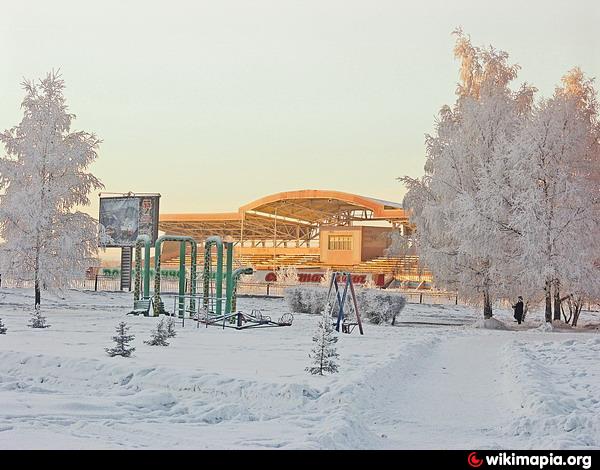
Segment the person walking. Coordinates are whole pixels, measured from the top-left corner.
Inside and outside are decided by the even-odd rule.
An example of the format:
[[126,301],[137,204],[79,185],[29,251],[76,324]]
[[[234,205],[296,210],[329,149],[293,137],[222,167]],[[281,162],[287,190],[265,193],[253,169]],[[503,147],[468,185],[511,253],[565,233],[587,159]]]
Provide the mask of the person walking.
[[519,296],[516,304],[512,306],[514,310],[514,317],[518,323],[519,324],[521,324],[523,317],[523,300],[522,296]]

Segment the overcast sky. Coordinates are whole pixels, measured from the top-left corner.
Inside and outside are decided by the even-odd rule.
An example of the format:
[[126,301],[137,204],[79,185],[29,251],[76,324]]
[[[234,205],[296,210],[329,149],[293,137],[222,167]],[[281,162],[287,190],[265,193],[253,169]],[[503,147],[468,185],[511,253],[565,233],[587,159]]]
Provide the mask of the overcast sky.
[[[491,44],[510,53],[511,60],[523,66],[518,80],[531,82],[548,96],[567,70],[578,64],[589,76],[600,76],[600,2],[596,0],[545,1],[423,0],[406,2],[369,0],[149,1],[30,1],[1,1],[0,34],[3,61],[0,76],[0,130],[12,127],[21,120],[22,78],[39,78],[52,68],[60,68],[67,87],[66,95],[71,111],[78,116],[73,128],[97,133],[103,140],[98,161],[91,167],[110,191],[161,192],[161,212],[229,211],[266,194],[293,189],[336,189],[401,202],[404,190],[394,177],[421,174],[424,161],[424,133],[431,132],[436,113],[443,104],[453,102],[459,64],[453,59],[451,31],[460,24],[478,46]],[[90,212],[97,214],[96,196]]]

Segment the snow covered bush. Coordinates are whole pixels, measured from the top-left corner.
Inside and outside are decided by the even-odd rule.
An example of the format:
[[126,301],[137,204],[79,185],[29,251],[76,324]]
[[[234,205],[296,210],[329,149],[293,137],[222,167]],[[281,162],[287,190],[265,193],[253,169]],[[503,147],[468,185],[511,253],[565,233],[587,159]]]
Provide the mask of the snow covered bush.
[[21,106],[25,113],[19,125],[0,133],[0,141],[4,144],[7,156],[0,159],[0,241],[0,272],[7,277],[23,281],[33,281],[35,292],[35,307],[40,305],[42,288],[63,288],[73,278],[84,274],[87,268],[97,264],[97,223],[91,216],[75,209],[89,204],[89,192],[103,187],[100,181],[86,170],[95,159],[100,141],[95,135],[81,131],[69,132],[75,115],[69,113],[63,94],[64,83],[58,74],[52,72],[38,82],[24,81],[25,97]]
[[1,317],[0,320],[0,334],[6,334],[7,329],[5,325],[3,323]]
[[135,348],[129,346],[129,344],[135,337],[135,336],[127,334],[129,328],[125,322],[120,322],[116,329],[117,335],[111,337],[116,344],[116,346],[112,348],[105,348],[106,353],[113,358],[115,356],[130,357]]
[[36,306],[36,307],[31,315],[29,326],[32,328],[46,328],[50,326],[46,323],[46,319],[41,313],[39,306]]
[[389,323],[394,324],[396,317],[402,310],[406,303],[406,299],[401,293],[377,289],[361,289],[357,294],[357,301],[361,316],[376,324],[385,323]]
[[[394,322],[396,317],[404,307],[406,302],[405,298],[401,293],[379,289],[356,288],[357,302],[362,319],[366,319],[376,324]],[[285,293],[285,297],[290,309],[294,312],[313,314],[320,314],[325,306],[327,299],[328,288],[314,285],[310,286],[304,285],[299,285],[287,289]],[[345,312],[351,312],[350,302],[351,301],[349,293],[346,299],[347,305]],[[338,309],[334,307],[332,315],[337,316]]]
[[320,314],[322,311],[327,299],[328,287],[320,286],[297,285],[286,289],[284,296],[291,310],[295,312],[313,314]]
[[328,314],[329,308],[326,307],[322,310],[316,332],[312,339],[315,344],[309,356],[312,361],[312,365],[304,369],[314,375],[324,375],[324,373],[334,373],[338,372],[338,367],[337,360],[339,355],[336,351],[335,344],[339,340],[334,331],[332,320]]
[[168,346],[169,344],[167,340],[169,334],[164,319],[160,319],[155,329],[151,333],[151,338],[143,343],[153,346]]

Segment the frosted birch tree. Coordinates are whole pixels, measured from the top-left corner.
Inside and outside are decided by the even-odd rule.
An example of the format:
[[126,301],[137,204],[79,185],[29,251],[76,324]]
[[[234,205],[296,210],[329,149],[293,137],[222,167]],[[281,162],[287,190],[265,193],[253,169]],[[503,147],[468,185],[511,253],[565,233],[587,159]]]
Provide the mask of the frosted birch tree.
[[[597,298],[600,281],[600,183],[600,127],[598,123],[598,105],[592,81],[586,78],[579,68],[575,68],[563,77],[561,85],[550,99],[542,100],[535,108],[532,118],[523,128],[512,152],[514,167],[511,177],[515,193],[516,209],[513,218],[521,233],[522,258],[527,268],[524,272],[527,282],[544,291],[546,321],[560,320],[561,291],[568,294],[579,305],[584,297]],[[554,315],[552,311],[552,297],[554,297]]]
[[473,46],[469,38],[457,29],[456,33],[455,56],[461,61],[460,76],[455,105],[441,108],[434,135],[426,135],[426,153],[425,176],[419,179],[407,177],[400,178],[408,188],[404,203],[417,227],[417,245],[422,262],[433,271],[437,285],[458,291],[463,298],[482,299],[484,318],[492,317],[492,300],[507,288],[509,283],[516,282],[518,270],[507,270],[506,258],[514,255],[512,240],[519,235],[510,222],[510,200],[506,197],[512,192],[508,178],[510,162],[507,155],[521,122],[530,110],[534,89],[524,84],[517,92],[511,90],[510,85],[516,78],[519,67],[508,63],[508,54],[490,47],[486,49]]
[[61,288],[73,277],[84,273],[86,268],[96,263],[97,245],[97,225],[94,219],[75,208],[89,205],[89,192],[103,187],[100,181],[86,169],[97,157],[97,151],[100,141],[94,134],[81,131],[70,132],[75,115],[69,113],[63,93],[65,86],[59,74],[52,71],[43,80],[23,82],[25,97],[21,105],[24,115],[19,125],[0,133],[0,140],[5,146],[7,156],[0,158],[0,239],[5,240],[0,247],[1,270],[6,277],[24,281],[33,281],[35,292],[35,307],[39,310],[42,288]]

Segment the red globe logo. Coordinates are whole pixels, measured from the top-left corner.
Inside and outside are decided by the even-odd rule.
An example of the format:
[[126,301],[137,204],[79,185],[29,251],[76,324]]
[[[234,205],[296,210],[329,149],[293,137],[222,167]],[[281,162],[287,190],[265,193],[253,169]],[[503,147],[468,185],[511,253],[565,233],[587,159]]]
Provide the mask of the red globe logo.
[[479,459],[477,456],[476,452],[473,452],[469,454],[467,459],[470,466],[476,468],[480,467],[483,463],[483,459]]

